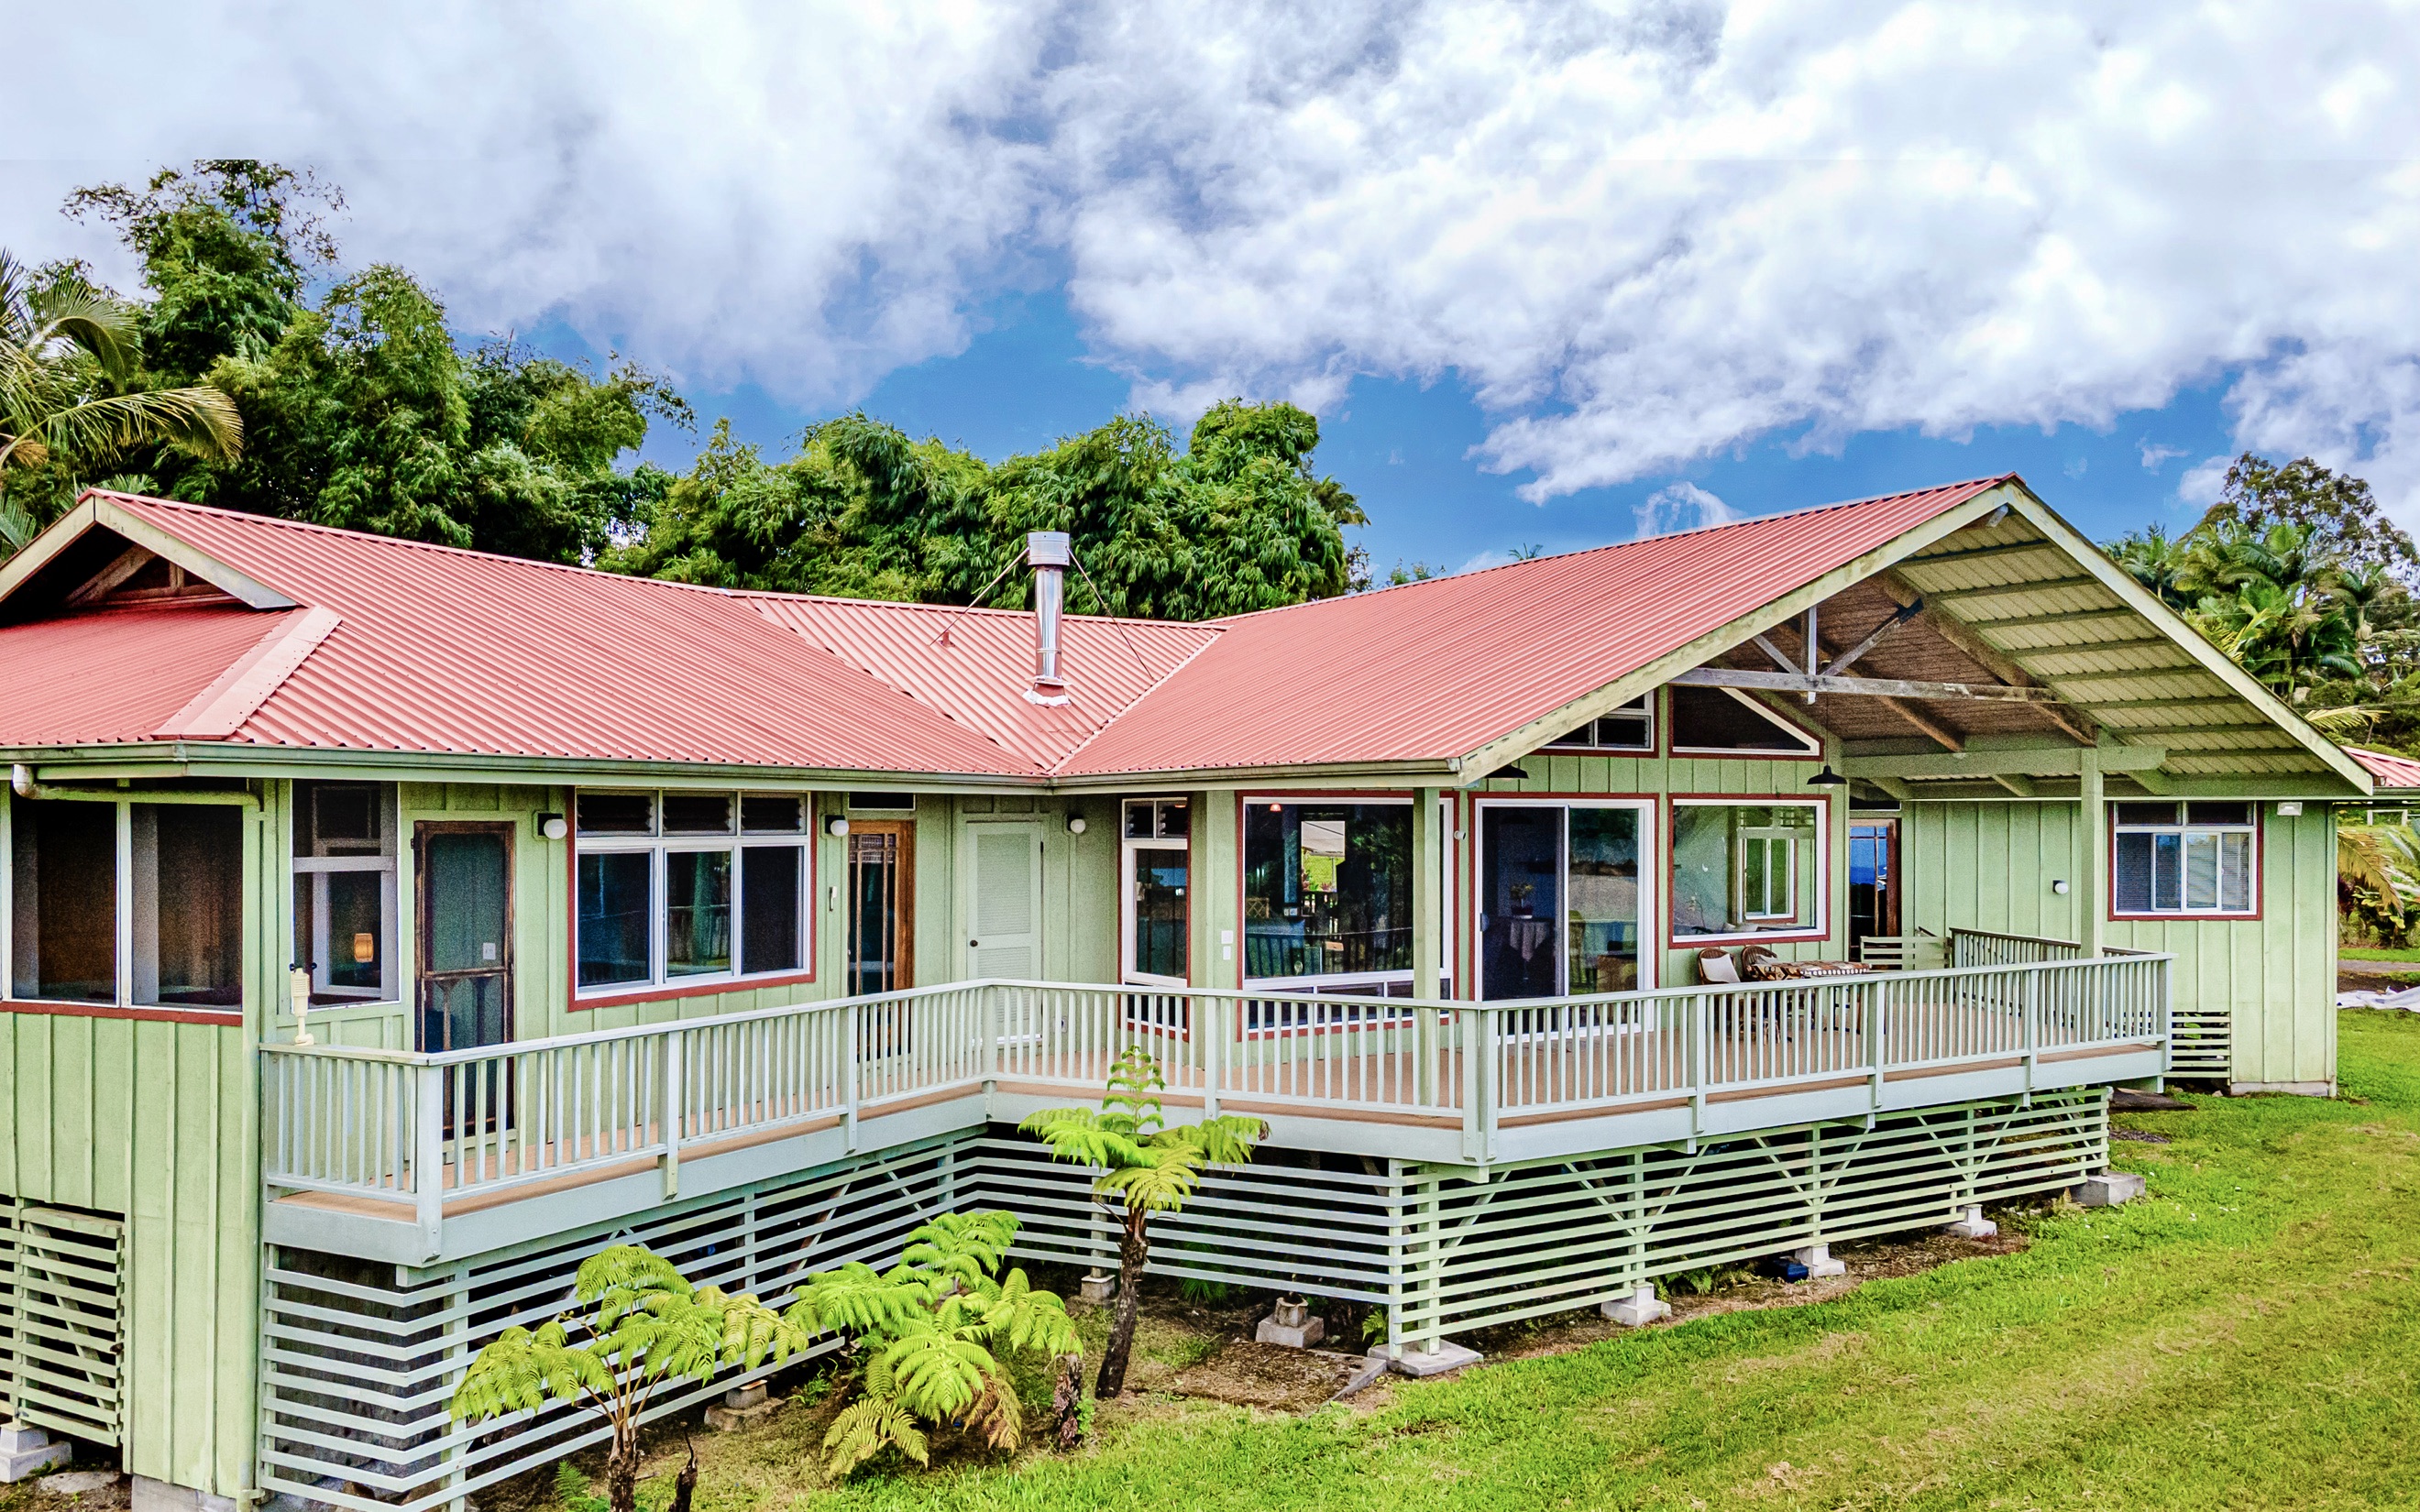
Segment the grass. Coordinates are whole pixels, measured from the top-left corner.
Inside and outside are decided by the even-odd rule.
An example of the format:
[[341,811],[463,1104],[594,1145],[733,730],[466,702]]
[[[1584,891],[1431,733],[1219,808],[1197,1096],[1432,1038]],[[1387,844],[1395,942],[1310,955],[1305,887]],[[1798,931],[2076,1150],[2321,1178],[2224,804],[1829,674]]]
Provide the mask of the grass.
[[1876,1282],[1818,1305],[1722,1315],[1425,1383],[1397,1383],[1373,1410],[1338,1406],[1290,1418],[1162,1396],[1101,1409],[1094,1446],[1078,1455],[884,1475],[828,1489],[802,1464],[811,1414],[785,1411],[767,1432],[712,1443],[697,1512],[1050,1509],[1653,1508],[2357,1507],[2420,1504],[2420,1018],[2350,1012],[2340,1017],[2342,1099],[2192,1098],[2196,1111],[2121,1117],[2173,1142],[2118,1144],[2115,1163],[2149,1175],[2150,1196],[2118,1211],[2055,1210],[2021,1219],[2032,1241],[2024,1252]]
[[2339,946],[2340,959],[2374,961],[2420,963],[2420,948],[2387,949],[2365,947]]

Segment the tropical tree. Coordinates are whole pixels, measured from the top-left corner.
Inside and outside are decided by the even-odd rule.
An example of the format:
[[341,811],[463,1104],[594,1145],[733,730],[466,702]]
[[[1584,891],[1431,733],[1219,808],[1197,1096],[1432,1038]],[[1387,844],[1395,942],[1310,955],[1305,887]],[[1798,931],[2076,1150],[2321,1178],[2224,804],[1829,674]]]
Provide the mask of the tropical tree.
[[29,539],[38,522],[23,501],[9,496],[18,478],[47,469],[70,475],[143,446],[170,444],[209,460],[231,460],[242,447],[242,422],[231,398],[217,387],[144,388],[139,379],[140,337],[129,311],[90,285],[73,268],[54,268],[39,277],[6,251],[0,251],[0,540],[11,553]]
[[2420,844],[2408,825],[2341,825],[2337,832],[2337,884],[2340,913],[2361,933],[2387,949],[2408,946],[2420,906]]
[[1009,1212],[941,1215],[912,1232],[900,1263],[885,1273],[855,1261],[811,1277],[785,1316],[788,1326],[801,1335],[845,1335],[861,1360],[853,1399],[837,1415],[825,1439],[830,1473],[841,1477],[889,1447],[922,1464],[929,1462],[931,1433],[953,1425],[996,1449],[1014,1449],[1022,1440],[1022,1407],[1002,1359],[1027,1353],[1080,1359],[1080,1345],[1061,1298],[1032,1288],[1020,1268],[999,1273],[1018,1225]]
[[1043,1110],[1026,1119],[1019,1128],[1047,1143],[1054,1158],[1103,1169],[1093,1187],[1096,1200],[1117,1203],[1121,1217],[1120,1284],[1112,1327],[1094,1390],[1099,1397],[1112,1397],[1122,1393],[1138,1314],[1140,1286],[1149,1254],[1149,1221],[1151,1213],[1180,1211],[1190,1198],[1207,1166],[1248,1163],[1267,1127],[1258,1119],[1226,1116],[1171,1127],[1165,1124],[1159,1094],[1167,1085],[1157,1061],[1139,1047],[1130,1047],[1112,1064],[1100,1107]]
[[721,1369],[779,1362],[809,1349],[812,1335],[746,1294],[727,1295],[715,1288],[693,1288],[670,1262],[642,1245],[614,1245],[585,1260],[576,1273],[574,1297],[588,1312],[568,1323],[560,1317],[534,1330],[516,1325],[480,1351],[450,1402],[457,1421],[475,1422],[517,1412],[537,1412],[551,1403],[573,1403],[605,1419],[613,1432],[607,1463],[607,1500],[613,1512],[635,1512],[641,1423],[653,1393],[669,1381],[706,1381]]

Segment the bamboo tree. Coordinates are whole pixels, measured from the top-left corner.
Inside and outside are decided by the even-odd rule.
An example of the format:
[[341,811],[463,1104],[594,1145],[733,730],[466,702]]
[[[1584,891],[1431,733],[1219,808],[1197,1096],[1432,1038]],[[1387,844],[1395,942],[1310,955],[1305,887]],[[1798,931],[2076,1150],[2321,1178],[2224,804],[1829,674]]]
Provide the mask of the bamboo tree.
[[1116,1199],[1122,1211],[1120,1258],[1121,1278],[1113,1323],[1095,1388],[1097,1397],[1112,1397],[1122,1393],[1137,1319],[1140,1285],[1149,1254],[1148,1222],[1152,1212],[1181,1211],[1208,1165],[1247,1164],[1267,1128],[1259,1119],[1215,1117],[1196,1125],[1165,1126],[1159,1095],[1166,1084],[1157,1061],[1139,1047],[1129,1047],[1111,1067],[1100,1108],[1047,1109],[1027,1118],[1019,1128],[1047,1143],[1055,1158],[1105,1169],[1093,1187],[1097,1200]]

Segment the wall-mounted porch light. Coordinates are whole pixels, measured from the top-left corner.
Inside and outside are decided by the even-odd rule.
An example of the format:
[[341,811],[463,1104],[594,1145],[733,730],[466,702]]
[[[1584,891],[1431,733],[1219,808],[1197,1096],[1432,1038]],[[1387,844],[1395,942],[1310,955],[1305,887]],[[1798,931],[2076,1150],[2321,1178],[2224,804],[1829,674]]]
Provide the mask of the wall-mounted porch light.
[[1070,813],[1065,822],[1065,827],[1068,833],[1078,835],[1085,833],[1087,826],[1087,821],[1081,813]]
[[1833,771],[1826,763],[1818,772],[1807,779],[1807,786],[1843,787],[1847,785],[1848,779]]
[[568,825],[564,814],[548,812],[535,815],[535,823],[539,833],[547,840],[558,841],[566,838],[568,833]]
[[824,829],[827,834],[836,838],[845,837],[850,831],[849,821],[845,817],[835,815],[827,818],[824,823]]

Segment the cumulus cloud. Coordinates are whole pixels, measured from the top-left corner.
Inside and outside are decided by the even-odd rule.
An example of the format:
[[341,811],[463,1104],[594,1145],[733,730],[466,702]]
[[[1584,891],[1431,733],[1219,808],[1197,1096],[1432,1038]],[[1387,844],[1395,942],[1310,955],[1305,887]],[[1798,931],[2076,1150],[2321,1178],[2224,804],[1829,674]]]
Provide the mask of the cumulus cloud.
[[1739,513],[1712,492],[1685,481],[1668,486],[1650,496],[1635,509],[1636,534],[1641,537],[1719,525],[1740,518]]
[[[1780,433],[1826,449],[1863,430],[2109,423],[2217,381],[2241,444],[2360,467],[2406,520],[2420,518],[2420,283],[2408,274],[2420,222],[2418,29],[2393,0],[2113,8],[2072,0],[1872,0],[1544,8],[1503,0],[1292,6],[1051,5],[490,8],[458,0],[403,10],[318,7],[150,9],[108,23],[89,7],[21,18],[12,37],[46,67],[20,71],[0,107],[17,251],[90,250],[28,212],[76,184],[210,153],[311,162],[350,191],[349,256],[400,260],[437,281],[470,329],[526,325],[545,315],[710,385],[748,377],[801,404],[845,402],[888,370],[963,345],[972,307],[1002,290],[1063,285],[1098,356],[1131,377],[1137,397],[1180,416],[1232,392],[1332,405],[1357,375],[1457,378],[1489,411],[1481,465],[1526,475],[1531,499],[1656,475]],[[112,79],[112,107],[91,109],[90,78]]]

